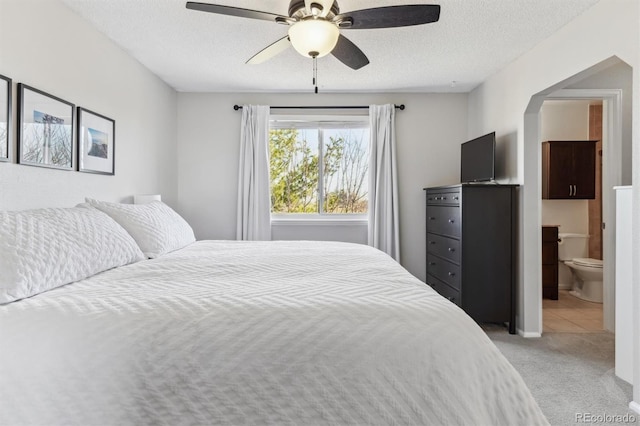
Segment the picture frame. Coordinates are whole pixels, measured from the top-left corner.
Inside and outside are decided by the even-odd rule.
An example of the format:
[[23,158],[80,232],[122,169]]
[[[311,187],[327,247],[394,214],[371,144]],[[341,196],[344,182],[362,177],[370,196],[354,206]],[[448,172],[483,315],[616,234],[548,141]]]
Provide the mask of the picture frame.
[[78,125],[77,131],[78,139],[78,171],[83,172],[110,175],[115,175],[115,120],[81,107],[77,107]]
[[75,105],[69,102],[25,84],[18,83],[18,163],[20,164],[65,170],[74,170],[74,119]]
[[10,150],[12,114],[12,79],[0,74],[0,161],[6,162],[11,160],[11,150]]

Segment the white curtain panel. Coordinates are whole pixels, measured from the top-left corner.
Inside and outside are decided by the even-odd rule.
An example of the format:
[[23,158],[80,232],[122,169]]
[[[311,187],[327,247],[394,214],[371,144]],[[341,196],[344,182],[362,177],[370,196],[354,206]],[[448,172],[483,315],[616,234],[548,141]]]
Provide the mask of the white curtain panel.
[[237,236],[237,240],[271,240],[270,207],[270,188],[268,150],[269,132],[269,117],[270,111],[269,106],[243,105],[241,128],[241,140],[239,166]]
[[368,244],[388,254],[397,261],[400,262],[399,230],[397,170],[397,163],[395,129],[395,104],[373,105],[369,106],[370,126],[370,158],[369,183]]

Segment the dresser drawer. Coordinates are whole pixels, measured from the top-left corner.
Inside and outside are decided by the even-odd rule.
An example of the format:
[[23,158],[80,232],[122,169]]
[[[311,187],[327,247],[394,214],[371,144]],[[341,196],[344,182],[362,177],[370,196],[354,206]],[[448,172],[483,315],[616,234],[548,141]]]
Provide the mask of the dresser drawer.
[[436,278],[428,275],[427,278],[427,283],[433,288],[441,295],[456,305],[461,306],[461,293],[458,291],[450,287]]
[[448,189],[450,190],[436,191],[427,191],[427,205],[459,205],[460,201],[460,189]]
[[448,261],[442,259],[431,254],[427,254],[427,273],[435,277],[456,289],[460,290],[460,267]]
[[428,206],[427,211],[427,223],[426,221],[427,232],[442,235],[459,238],[461,234],[460,217],[460,208],[452,206]]
[[455,239],[434,234],[427,234],[427,252],[431,253],[451,261],[452,263],[460,264],[460,240]]

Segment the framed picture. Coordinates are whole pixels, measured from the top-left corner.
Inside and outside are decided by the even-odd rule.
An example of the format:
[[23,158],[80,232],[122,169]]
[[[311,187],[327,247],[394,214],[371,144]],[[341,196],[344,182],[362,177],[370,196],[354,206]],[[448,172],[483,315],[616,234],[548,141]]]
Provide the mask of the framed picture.
[[10,78],[0,75],[0,161],[10,161],[10,128],[11,122],[12,96],[12,81]]
[[19,94],[18,101],[18,162],[22,164],[67,170],[73,170],[73,139],[74,105],[61,99],[19,82],[18,87]]
[[111,175],[115,175],[115,121],[109,118],[83,108],[78,107],[78,153],[79,171],[84,172],[104,174]]

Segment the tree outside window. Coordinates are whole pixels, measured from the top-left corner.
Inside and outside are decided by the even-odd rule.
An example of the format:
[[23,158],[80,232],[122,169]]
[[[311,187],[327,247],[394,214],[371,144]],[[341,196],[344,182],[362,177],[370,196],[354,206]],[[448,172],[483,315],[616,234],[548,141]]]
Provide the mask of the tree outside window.
[[272,213],[281,214],[293,213],[324,214],[366,214],[368,208],[369,130],[364,123],[327,124],[306,122],[302,125],[281,123],[270,129],[270,169]]

